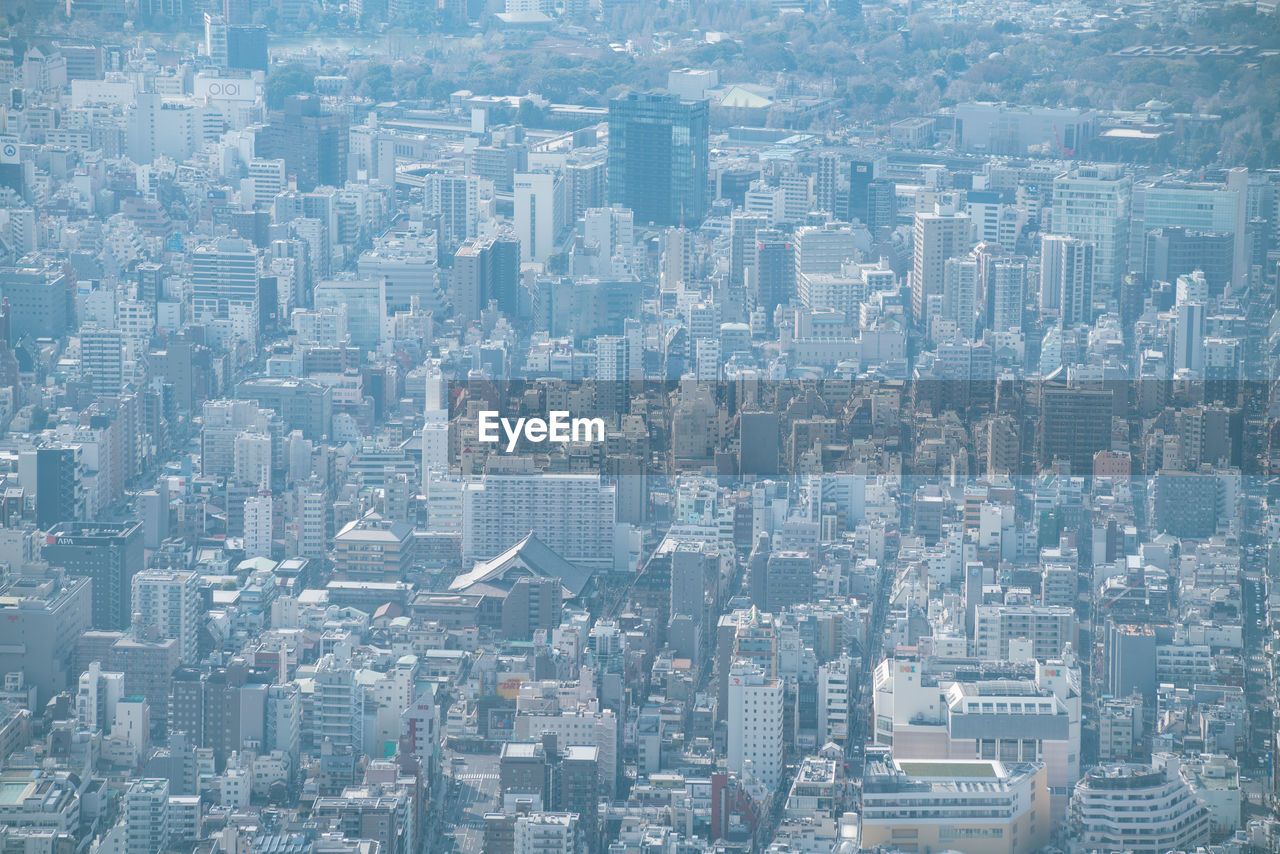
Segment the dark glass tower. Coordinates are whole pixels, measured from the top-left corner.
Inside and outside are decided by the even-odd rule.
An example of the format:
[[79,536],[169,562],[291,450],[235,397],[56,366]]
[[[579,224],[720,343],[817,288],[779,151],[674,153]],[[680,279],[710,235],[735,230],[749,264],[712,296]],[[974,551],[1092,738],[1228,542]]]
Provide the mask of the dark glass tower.
[[709,130],[709,105],[707,100],[685,101],[668,93],[633,93],[611,100],[609,110],[608,184],[609,203],[626,206],[633,211],[636,224],[693,225],[700,223],[707,209]]

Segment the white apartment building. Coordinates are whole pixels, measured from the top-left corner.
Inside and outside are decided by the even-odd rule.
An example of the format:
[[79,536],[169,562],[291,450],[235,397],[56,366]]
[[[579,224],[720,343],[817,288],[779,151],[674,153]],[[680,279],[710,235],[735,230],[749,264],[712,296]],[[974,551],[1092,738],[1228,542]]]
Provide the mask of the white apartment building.
[[1010,641],[1025,639],[1031,643],[1032,655],[1036,660],[1043,661],[1062,658],[1067,644],[1076,645],[1076,619],[1074,611],[1069,607],[1049,606],[977,605],[975,609],[973,647],[974,657],[985,660],[1002,661],[1010,659]]
[[487,475],[477,481],[466,484],[463,494],[462,553],[464,561],[487,560],[499,554],[531,532],[558,554],[572,563],[591,568],[610,568],[613,561],[613,540],[616,515],[616,486],[602,483],[599,475],[579,474],[515,474],[511,475]]
[[148,569],[137,572],[132,579],[132,610],[140,616],[141,626],[134,625],[135,631],[149,630],[159,639],[178,639],[183,664],[193,664],[198,658],[198,635],[201,611],[198,577],[195,572],[160,569]]
[[514,831],[514,854],[575,854],[579,849],[578,813],[562,813],[534,812],[517,818]]

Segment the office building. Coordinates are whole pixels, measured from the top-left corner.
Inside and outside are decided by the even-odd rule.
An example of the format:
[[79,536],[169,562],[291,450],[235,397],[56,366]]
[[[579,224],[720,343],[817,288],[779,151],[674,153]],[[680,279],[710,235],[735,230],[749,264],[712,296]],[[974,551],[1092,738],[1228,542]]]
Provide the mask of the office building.
[[132,614],[132,579],[144,565],[142,524],[138,522],[114,524],[110,523],[93,524],[68,522],[53,526],[48,532],[41,557],[51,565],[63,568],[72,576],[89,578],[92,582],[92,627],[97,630],[124,630],[130,625]]
[[133,576],[133,630],[145,637],[178,640],[181,653],[182,664],[194,664],[198,657],[198,640],[201,612],[199,578],[194,572],[163,569],[144,569]]
[[706,100],[686,101],[670,94],[633,92],[611,100],[609,106],[608,182],[609,202],[631,208],[637,222],[643,224],[696,226],[701,222],[708,208],[709,104]]
[[83,482],[84,470],[82,448],[76,445],[61,447],[44,447],[36,449],[36,480],[35,484],[36,506],[36,522],[42,528],[48,528],[61,523],[83,521],[87,515],[85,491]]
[[192,307],[198,321],[207,322],[217,318],[227,319],[233,306],[247,309],[256,320],[258,314],[260,293],[258,252],[250,241],[239,238],[221,238],[213,243],[197,247],[189,256],[190,277],[192,288]]
[[1092,284],[1099,295],[1118,295],[1122,277],[1128,271],[1131,179],[1119,165],[1081,165],[1054,178],[1051,214],[1051,233],[1071,236],[1093,246],[1094,275]]
[[1049,234],[1041,238],[1040,307],[1042,313],[1057,317],[1058,325],[1063,327],[1092,322],[1095,266],[1093,245],[1079,239],[1063,235]]
[[1145,236],[1145,260],[1143,270],[1144,279],[1148,282],[1175,282],[1181,276],[1199,270],[1203,272],[1209,285],[1209,294],[1215,297],[1220,296],[1233,279],[1234,247],[1233,235],[1226,232],[1192,230],[1171,226],[1149,230]]
[[23,266],[0,269],[0,296],[9,302],[9,338],[15,342],[23,338],[60,338],[66,333],[68,326],[69,283],[66,275],[58,266]]
[[74,684],[75,673],[70,672],[79,636],[90,628],[92,616],[91,583],[89,578],[66,577],[46,579],[17,579],[0,588],[0,673],[22,673],[24,684],[36,688],[36,702],[42,704]]
[[793,242],[780,232],[768,230],[757,232],[754,263],[747,276],[748,290],[754,309],[763,312],[766,322],[772,327],[775,308],[781,305],[788,305],[794,300],[796,293],[796,269],[795,250]]
[[342,115],[325,113],[320,98],[309,95],[293,95],[286,98],[283,111],[273,115],[271,121],[257,133],[255,152],[258,157],[283,159],[290,175],[295,179],[298,191],[309,192],[318,186],[341,187],[346,184],[348,135],[347,121]]
[[756,257],[757,235],[769,227],[768,217],[742,212],[734,212],[730,220],[729,281],[730,287],[741,288],[746,286],[748,270],[756,268]]
[[[1238,288],[1247,283],[1249,272],[1249,224],[1251,199],[1255,198],[1256,189],[1251,188],[1248,169],[1239,167],[1226,170],[1221,181],[1194,181],[1160,180],[1139,182],[1133,186],[1130,240],[1136,253],[1146,252],[1145,257],[1135,257],[1130,265],[1134,270],[1149,270],[1172,261],[1175,267],[1184,265],[1197,250],[1201,253],[1198,266],[1208,274],[1216,297],[1228,282]],[[1166,271],[1166,282],[1189,270]]]
[[566,227],[567,202],[565,181],[559,172],[545,172],[517,173],[514,177],[514,213],[515,229],[519,245],[520,257],[534,263],[542,263],[554,252]]
[[455,251],[450,277],[450,293],[455,316],[467,323],[479,319],[480,312],[492,302],[506,317],[513,318],[519,314],[519,273],[522,256],[520,243],[513,232],[508,231],[492,237],[466,239]]

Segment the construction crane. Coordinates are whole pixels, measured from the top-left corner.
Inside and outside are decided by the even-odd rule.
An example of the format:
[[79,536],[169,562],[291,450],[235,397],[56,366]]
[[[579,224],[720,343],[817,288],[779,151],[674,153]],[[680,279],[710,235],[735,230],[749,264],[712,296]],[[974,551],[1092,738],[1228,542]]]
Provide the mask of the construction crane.
[[1074,150],[1063,146],[1058,128],[1055,122],[1053,127],[1056,145],[1063,157],[1070,158],[1074,156]]

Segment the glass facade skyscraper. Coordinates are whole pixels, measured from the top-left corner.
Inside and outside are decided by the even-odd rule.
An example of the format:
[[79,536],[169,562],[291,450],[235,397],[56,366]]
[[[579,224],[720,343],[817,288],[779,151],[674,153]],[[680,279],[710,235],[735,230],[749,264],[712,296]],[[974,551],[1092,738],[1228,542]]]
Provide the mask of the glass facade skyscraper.
[[625,206],[633,210],[636,223],[667,225],[699,224],[706,213],[708,201],[709,104],[706,100],[687,101],[670,94],[632,92],[612,100],[609,107],[608,189],[610,203]]

